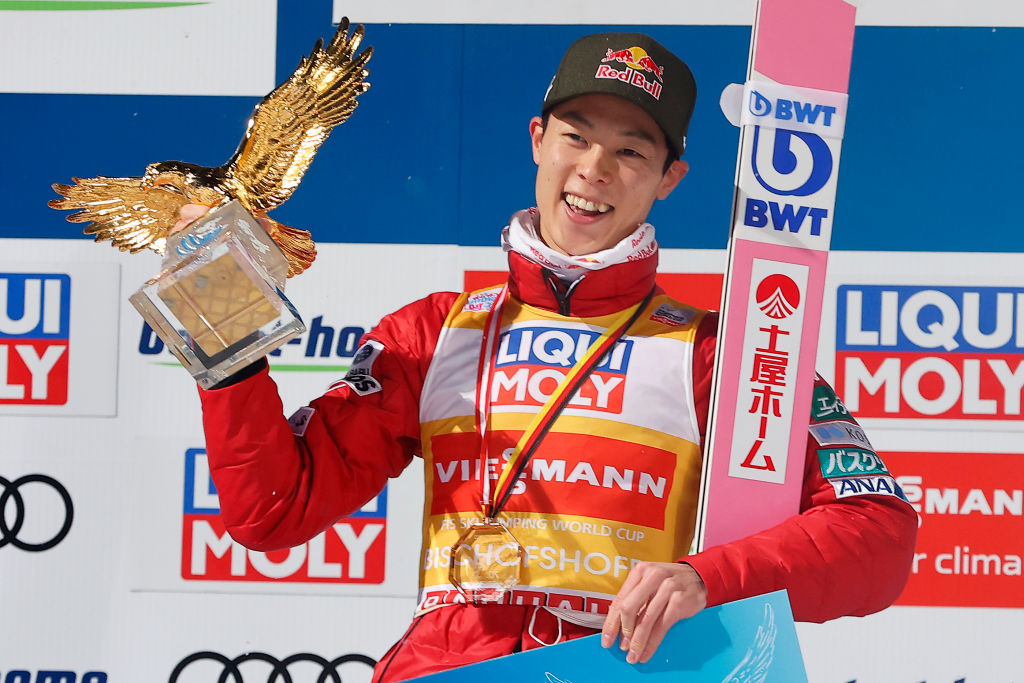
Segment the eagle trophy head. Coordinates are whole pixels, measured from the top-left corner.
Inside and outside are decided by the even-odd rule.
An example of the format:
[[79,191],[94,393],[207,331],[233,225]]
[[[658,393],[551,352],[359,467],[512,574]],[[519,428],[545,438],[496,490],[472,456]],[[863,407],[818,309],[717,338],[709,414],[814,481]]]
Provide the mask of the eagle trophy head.
[[184,162],[176,161],[164,161],[148,165],[140,183],[140,189],[149,190],[159,187],[176,191],[184,195],[188,195],[187,188],[196,184],[202,175],[202,167]]

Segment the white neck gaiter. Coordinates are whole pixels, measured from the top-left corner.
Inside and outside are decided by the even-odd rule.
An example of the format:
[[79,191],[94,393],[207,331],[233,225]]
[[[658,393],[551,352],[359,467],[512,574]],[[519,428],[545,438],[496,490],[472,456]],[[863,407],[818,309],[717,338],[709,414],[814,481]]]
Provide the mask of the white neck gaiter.
[[657,248],[654,226],[644,222],[632,233],[610,248],[592,254],[571,256],[563,254],[549,247],[541,240],[538,227],[539,215],[535,208],[520,211],[513,215],[508,226],[502,230],[502,246],[505,251],[514,251],[530,261],[546,267],[564,281],[570,282],[577,279],[586,271],[599,269],[622,262],[636,260],[650,256]]

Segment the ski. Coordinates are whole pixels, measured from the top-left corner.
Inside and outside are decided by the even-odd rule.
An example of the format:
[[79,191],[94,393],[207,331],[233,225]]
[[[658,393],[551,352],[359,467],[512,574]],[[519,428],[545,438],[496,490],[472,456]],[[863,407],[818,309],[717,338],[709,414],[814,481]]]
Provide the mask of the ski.
[[730,240],[715,368],[715,377],[704,460],[694,551],[722,544],[768,528],[798,512],[826,269],[831,238],[841,144],[844,129],[856,7],[848,0],[759,0],[753,26],[747,83],[727,86],[720,100],[724,114],[741,129]]

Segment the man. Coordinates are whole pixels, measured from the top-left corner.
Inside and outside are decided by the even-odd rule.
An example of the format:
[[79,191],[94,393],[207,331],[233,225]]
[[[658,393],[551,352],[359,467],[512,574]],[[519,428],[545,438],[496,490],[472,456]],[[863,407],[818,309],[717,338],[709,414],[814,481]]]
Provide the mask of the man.
[[[708,412],[716,317],[668,297],[656,287],[657,242],[646,217],[655,200],[666,198],[689,171],[681,156],[697,92],[685,63],[646,35],[620,33],[585,36],[569,48],[529,130],[537,169],[536,207],[515,214],[502,235],[511,270],[507,286],[468,293],[435,293],[386,317],[366,336],[347,376],[288,422],[263,360],[201,395],[211,471],[220,495],[223,520],[234,538],[251,549],[268,550],[303,543],[334,521],[358,509],[418,455],[425,463],[424,545],[417,616],[406,634],[379,662],[374,681],[396,681],[601,631],[605,648],[618,643],[631,663],[648,661],[670,626],[708,606],[786,587],[797,619],[817,621],[878,611],[894,601],[909,574],[917,517],[899,493],[837,497],[810,436],[801,513],[772,529],[689,557]],[[464,571],[474,562],[491,564],[511,586],[492,604],[472,605],[476,593]],[[540,406],[535,396],[557,395],[564,390],[564,406]],[[819,394],[843,411],[828,386],[819,381]],[[608,344],[608,353],[589,359],[587,348]],[[558,389],[577,368],[581,384]],[[494,558],[511,548],[513,561]]]

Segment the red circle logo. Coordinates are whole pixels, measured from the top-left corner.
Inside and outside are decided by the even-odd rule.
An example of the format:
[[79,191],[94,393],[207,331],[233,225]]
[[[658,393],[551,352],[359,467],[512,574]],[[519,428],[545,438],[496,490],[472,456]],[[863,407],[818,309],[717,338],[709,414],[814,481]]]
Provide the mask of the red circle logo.
[[763,279],[757,287],[755,294],[759,308],[769,317],[775,319],[784,319],[793,314],[799,306],[801,298],[799,287],[791,278],[781,274],[772,274]]

